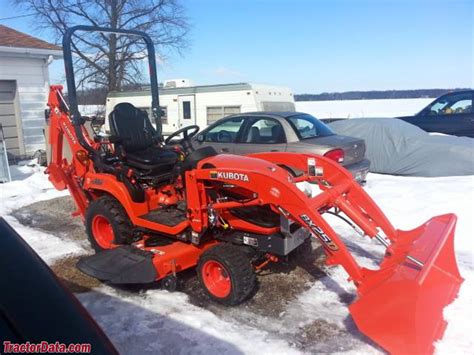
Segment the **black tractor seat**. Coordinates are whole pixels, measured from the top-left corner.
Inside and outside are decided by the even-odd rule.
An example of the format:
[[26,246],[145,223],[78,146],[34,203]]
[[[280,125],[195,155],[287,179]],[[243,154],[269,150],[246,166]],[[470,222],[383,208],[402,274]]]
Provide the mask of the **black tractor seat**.
[[159,168],[163,168],[171,165],[171,169],[176,163],[177,159],[176,153],[170,150],[161,148],[156,148],[152,147],[147,149],[136,152],[126,153],[126,159],[130,166],[140,169],[146,170],[150,169],[155,170]]
[[115,141],[115,149],[124,161],[131,167],[140,170],[146,175],[161,176],[165,177],[171,176],[172,171],[178,159],[177,153],[169,149],[158,146],[158,136],[148,117],[146,111],[137,108],[129,103],[119,103],[109,115],[110,129]]

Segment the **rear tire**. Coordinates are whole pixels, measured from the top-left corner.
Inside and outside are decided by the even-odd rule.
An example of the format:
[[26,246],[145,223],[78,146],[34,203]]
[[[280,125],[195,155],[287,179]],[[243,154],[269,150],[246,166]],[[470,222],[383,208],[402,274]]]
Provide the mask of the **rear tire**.
[[127,214],[124,209],[117,200],[108,196],[104,196],[90,202],[85,215],[85,224],[89,242],[96,252],[112,248],[118,245],[125,244],[130,244],[133,240],[133,226]]
[[251,296],[256,287],[256,279],[254,270],[249,256],[244,247],[223,243],[215,246],[204,252],[200,258],[197,268],[198,277],[202,287],[211,299],[225,305],[236,305],[241,303]]

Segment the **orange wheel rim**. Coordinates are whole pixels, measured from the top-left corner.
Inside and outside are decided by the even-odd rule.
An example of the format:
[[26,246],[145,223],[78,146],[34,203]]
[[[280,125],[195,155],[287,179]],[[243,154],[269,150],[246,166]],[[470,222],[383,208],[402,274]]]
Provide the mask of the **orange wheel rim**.
[[205,262],[202,268],[202,276],[203,282],[209,292],[214,296],[218,298],[223,298],[227,297],[230,293],[232,288],[231,281],[229,274],[222,264],[213,260]]
[[107,218],[101,215],[95,215],[92,221],[92,233],[96,242],[100,247],[104,249],[108,249],[114,246],[114,235],[113,228],[111,224]]

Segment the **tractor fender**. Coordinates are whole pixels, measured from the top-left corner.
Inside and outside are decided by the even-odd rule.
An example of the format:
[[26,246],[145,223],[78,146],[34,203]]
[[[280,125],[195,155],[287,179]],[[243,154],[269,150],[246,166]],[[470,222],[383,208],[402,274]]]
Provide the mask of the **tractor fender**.
[[135,224],[137,224],[139,216],[147,213],[148,209],[146,201],[141,203],[134,202],[130,196],[128,190],[124,184],[117,180],[115,176],[106,174],[88,173],[85,178],[83,188],[87,190],[94,190],[108,193],[116,199],[123,207],[127,213],[131,221]]

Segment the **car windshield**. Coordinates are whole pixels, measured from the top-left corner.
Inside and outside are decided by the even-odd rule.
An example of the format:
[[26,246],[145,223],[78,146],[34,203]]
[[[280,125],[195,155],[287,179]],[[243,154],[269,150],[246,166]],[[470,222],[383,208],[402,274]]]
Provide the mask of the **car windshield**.
[[301,114],[298,115],[287,117],[287,119],[291,125],[292,125],[300,139],[304,139],[320,137],[329,136],[335,134],[328,126],[314,117],[308,114]]

